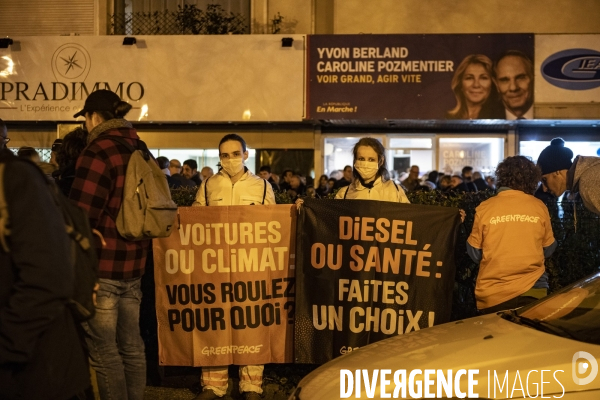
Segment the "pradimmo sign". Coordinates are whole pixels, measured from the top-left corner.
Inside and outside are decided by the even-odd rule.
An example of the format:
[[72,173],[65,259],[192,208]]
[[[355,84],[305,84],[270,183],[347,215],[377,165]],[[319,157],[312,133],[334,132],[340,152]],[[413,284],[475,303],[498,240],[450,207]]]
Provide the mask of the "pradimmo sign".
[[578,48],[560,51],[553,54],[544,60],[541,67],[541,73],[544,79],[549,83],[557,87],[570,90],[587,90],[600,87],[600,52],[589,49]]
[[89,94],[98,89],[111,90],[134,107],[126,118],[143,122],[172,122],[176,123],[217,122],[302,121],[304,115],[305,35],[285,35],[294,38],[293,47],[281,48],[282,35],[209,35],[175,36],[156,35],[152,36],[136,36],[136,45],[122,46],[123,36],[46,36],[12,37],[16,45],[0,49],[0,118],[6,121],[73,121],[73,115],[80,110]]

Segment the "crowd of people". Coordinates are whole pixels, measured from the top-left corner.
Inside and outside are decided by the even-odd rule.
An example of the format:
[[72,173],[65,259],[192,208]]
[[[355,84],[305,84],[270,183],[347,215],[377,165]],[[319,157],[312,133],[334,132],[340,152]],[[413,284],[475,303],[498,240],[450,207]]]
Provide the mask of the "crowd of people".
[[[496,179],[494,175],[485,175],[469,166],[463,167],[459,174],[447,174],[433,170],[421,175],[419,166],[413,165],[407,173],[394,171],[393,175],[399,176],[400,179],[392,178],[392,174],[386,170],[387,179],[403,189],[404,193],[437,190],[447,194],[454,193],[475,192],[489,190],[496,190]],[[313,180],[310,176],[306,177],[287,169],[279,176],[271,172],[270,166],[262,166],[260,175],[271,183],[275,192],[287,192],[292,199],[300,197],[306,197],[320,198],[335,197],[337,193],[346,193],[344,188],[348,187],[354,182],[360,182],[360,169],[355,164],[354,168],[348,164],[343,170],[333,171],[329,176],[324,174],[319,177],[318,181]],[[369,139],[371,145],[379,151],[384,151],[382,144],[371,143],[373,139]],[[363,144],[365,140],[360,140],[358,144]],[[383,154],[377,155],[384,158]]]
[[[318,181],[287,168],[280,174],[273,173],[270,165],[262,165],[257,175],[266,180],[276,193],[286,193],[292,200],[303,197],[322,198],[333,197],[341,190],[360,178],[356,168],[348,165],[342,170],[333,171],[330,176],[321,175]],[[395,175],[407,178],[403,179],[390,179],[391,173],[386,173],[389,179],[403,189],[403,193],[438,190],[444,193],[454,193],[475,192],[487,190],[496,190],[495,175],[485,175],[469,166],[464,166],[459,174],[446,174],[434,170],[421,175],[419,166],[414,165],[405,173],[396,171]],[[75,162],[87,144],[87,131],[82,128],[77,128],[62,139],[57,139],[52,146],[50,162],[42,162],[38,152],[32,147],[20,147],[16,154],[35,163],[48,175],[54,178],[64,194],[68,196],[75,174]],[[205,166],[199,170],[197,161],[193,159],[186,160],[182,163],[178,160],[160,156],[155,159],[166,177],[169,187],[175,189],[181,187],[196,187],[215,174],[213,168]],[[218,168],[222,168],[219,162]]]
[[[413,192],[438,190],[444,193],[458,193],[496,190],[495,175],[485,175],[469,166],[463,167],[459,174],[447,174],[433,170],[421,175],[419,165],[412,165],[408,171],[394,171],[393,174],[399,179],[393,179],[388,171],[386,176],[406,193]],[[260,167],[257,175],[269,182],[274,192],[285,193],[292,199],[305,197],[322,198],[332,197],[343,188],[348,186],[361,178],[357,168],[347,165],[341,170],[335,170],[329,176],[321,175],[317,181],[291,169],[285,169],[279,174],[274,173],[268,164]],[[38,152],[33,147],[22,147],[18,149],[17,156],[33,162],[49,176],[53,177],[67,197],[75,176],[75,164],[79,156],[87,144],[87,130],[78,127],[61,139],[56,139],[52,146],[50,162],[42,162]],[[181,187],[199,187],[201,183],[214,175],[213,167],[205,166],[199,170],[197,160],[187,159],[182,163],[178,160],[160,156],[155,159],[167,178],[168,186],[174,189]],[[383,157],[384,147],[374,142],[370,144],[378,150],[378,156]],[[220,162],[216,168],[223,167]]]
[[[0,201],[0,232],[9,233],[10,252],[4,235],[0,235],[0,262],[11,267],[0,269],[0,398],[44,398],[61,399],[82,398],[89,389],[88,361],[96,374],[101,399],[142,399],[146,382],[146,363],[139,325],[141,296],[140,282],[152,240],[128,240],[119,234],[115,220],[122,204],[126,171],[133,149],[146,146],[125,116],[132,107],[109,90],[98,90],[89,95],[82,110],[74,116],[85,117],[85,129],[78,128],[53,144],[51,162],[43,163],[33,148],[21,148],[16,156],[5,148],[10,139],[6,125],[0,120],[0,166],[6,166],[0,178]],[[473,192],[490,189],[497,190],[498,195],[485,201],[477,208],[474,225],[467,246],[469,254],[480,265],[475,294],[479,310],[483,313],[522,305],[545,295],[548,287],[543,261],[556,247],[546,206],[532,195],[538,189],[558,197],[568,190],[580,194],[586,207],[600,215],[600,157],[580,157],[575,158],[562,139],[556,139],[540,154],[537,165],[523,156],[508,157],[497,166],[496,177],[483,175],[466,165],[458,176],[433,171],[421,176],[418,166],[412,166],[405,180],[395,181],[386,167],[386,150],[377,139],[361,138],[353,149],[353,165],[345,166],[338,179],[323,174],[316,183],[291,170],[282,171],[280,178],[267,166],[262,166],[256,176],[245,165],[248,155],[246,143],[239,134],[227,134],[219,144],[219,167],[216,173],[208,166],[199,170],[196,160],[155,159],[171,187],[199,186],[193,206],[265,205],[275,204],[275,192],[286,192],[291,198],[326,197],[409,203],[406,193],[414,191]],[[98,286],[95,290],[96,315],[78,327],[67,307],[73,288],[74,272],[64,260],[69,259],[70,250],[60,211],[48,193],[52,177],[69,201],[87,213],[90,226],[98,235],[94,244],[98,255]],[[218,399],[227,392],[228,366],[203,368],[201,379],[203,390],[197,400]],[[240,387],[245,399],[258,400],[262,391],[263,365],[240,365]],[[76,346],[79,337],[83,346]]]

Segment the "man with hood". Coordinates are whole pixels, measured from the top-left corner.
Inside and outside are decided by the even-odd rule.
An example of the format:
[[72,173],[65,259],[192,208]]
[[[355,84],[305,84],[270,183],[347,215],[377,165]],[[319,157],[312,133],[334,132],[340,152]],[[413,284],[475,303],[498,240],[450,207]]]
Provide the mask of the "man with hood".
[[551,142],[539,155],[537,163],[541,170],[542,174],[542,183],[545,191],[549,192],[559,198],[567,189],[572,193],[578,193],[581,197],[586,208],[592,212],[600,215],[600,157],[578,156],[572,162],[573,153],[570,148],[565,147],[565,141],[561,138],[555,138]]

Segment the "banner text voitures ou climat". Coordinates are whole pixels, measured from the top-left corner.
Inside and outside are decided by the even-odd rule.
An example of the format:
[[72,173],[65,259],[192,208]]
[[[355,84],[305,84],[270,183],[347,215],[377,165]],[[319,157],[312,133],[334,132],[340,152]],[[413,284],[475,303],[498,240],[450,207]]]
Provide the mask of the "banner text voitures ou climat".
[[295,288],[294,267],[295,237],[289,233],[295,230],[296,207],[290,205],[272,205],[259,207],[241,206],[217,207],[180,207],[179,221],[175,223],[177,230],[170,237],[154,241],[157,311],[159,342],[159,360],[162,365],[208,366],[234,364],[254,364],[291,362]]

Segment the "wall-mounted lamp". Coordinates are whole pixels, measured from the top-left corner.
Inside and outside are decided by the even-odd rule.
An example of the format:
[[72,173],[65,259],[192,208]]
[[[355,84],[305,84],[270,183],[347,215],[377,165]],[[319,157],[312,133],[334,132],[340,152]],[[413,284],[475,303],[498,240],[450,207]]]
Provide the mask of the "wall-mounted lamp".
[[7,37],[8,38],[0,38],[0,48],[8,48],[8,46],[13,44],[13,40],[12,39]]
[[292,38],[283,38],[281,39],[282,43],[282,47],[292,47],[292,46],[294,39]]
[[137,42],[135,37],[125,37],[123,40],[123,45],[132,45],[137,43],[135,42]]

